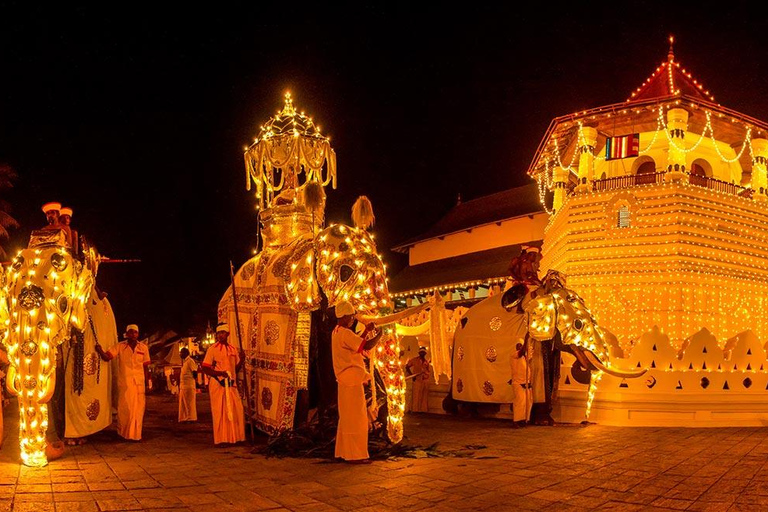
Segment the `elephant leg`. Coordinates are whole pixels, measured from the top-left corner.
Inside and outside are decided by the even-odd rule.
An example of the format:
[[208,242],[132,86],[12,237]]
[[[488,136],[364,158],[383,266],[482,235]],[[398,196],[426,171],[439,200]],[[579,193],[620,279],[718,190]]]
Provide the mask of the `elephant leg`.
[[307,423],[309,414],[309,390],[298,390],[296,396],[296,400],[293,429],[297,428]]

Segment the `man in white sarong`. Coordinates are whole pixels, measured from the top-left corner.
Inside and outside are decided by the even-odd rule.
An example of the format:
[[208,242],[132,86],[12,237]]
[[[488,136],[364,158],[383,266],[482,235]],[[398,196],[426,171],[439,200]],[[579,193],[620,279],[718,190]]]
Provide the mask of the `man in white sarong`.
[[116,360],[118,368],[117,372],[118,398],[117,432],[123,438],[137,441],[141,439],[146,399],[145,394],[147,375],[147,367],[150,362],[149,350],[147,345],[138,341],[139,331],[137,324],[127,325],[125,336],[126,340],[119,343],[105,352],[99,344],[94,347],[104,361]]
[[515,350],[510,353],[511,384],[513,389],[513,400],[512,404],[513,420],[516,427],[523,427],[530,418],[530,413],[533,401],[528,371],[528,364],[523,343],[517,343]]
[[245,440],[245,428],[243,404],[238,392],[236,384],[236,375],[238,367],[242,362],[242,357],[238,354],[237,350],[228,343],[229,329],[228,324],[219,324],[216,331],[216,342],[207,351],[200,370],[210,376],[209,383],[209,391],[213,424],[214,444],[229,443],[236,443]]
[[105,296],[100,299],[96,291],[92,290],[86,309],[88,320],[82,338],[77,337],[74,343],[64,344],[65,376],[65,434],[68,444],[82,444],[87,436],[104,429],[112,423],[112,369],[110,364],[104,364],[95,348],[97,344],[108,351],[118,343],[116,323],[110,303]]
[[338,386],[338,404],[339,420],[337,430],[335,449],[335,456],[356,464],[370,462],[368,451],[368,418],[363,384],[371,380],[372,376],[367,372],[364,364],[363,351],[373,349],[381,335],[381,331],[374,337],[369,340],[364,339],[375,327],[373,323],[369,324],[359,337],[352,329],[355,322],[355,310],[351,303],[342,300],[335,308],[337,323],[332,335],[332,354],[334,371]]
[[182,365],[180,373],[179,394],[179,409],[178,422],[190,422],[197,421],[196,400],[196,385],[195,374],[198,368],[197,363],[190,356],[190,351],[186,348],[182,348],[180,352],[180,356],[182,360]]

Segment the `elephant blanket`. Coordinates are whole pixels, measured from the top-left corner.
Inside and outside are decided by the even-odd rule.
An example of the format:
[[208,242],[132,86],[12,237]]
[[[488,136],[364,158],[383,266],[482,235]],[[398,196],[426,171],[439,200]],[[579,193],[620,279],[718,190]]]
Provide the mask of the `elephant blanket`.
[[[250,405],[251,416],[257,428],[271,435],[277,434],[293,427],[297,390],[307,388],[308,363],[309,359],[310,313],[296,311],[291,305],[285,291],[285,273],[296,260],[304,258],[313,250],[312,237],[302,237],[281,248],[266,248],[242,266],[235,276],[240,333],[246,356],[246,373],[249,379]],[[219,319],[234,327],[236,322],[231,286],[220,301],[218,313]],[[233,345],[237,346],[237,330],[232,327]]]
[[509,361],[516,344],[524,342],[528,329],[528,314],[518,313],[516,308],[508,312],[501,304],[502,295],[498,294],[479,303],[466,312],[457,329],[460,333],[455,340],[453,356],[453,397],[458,400],[470,402],[513,403],[513,389],[510,383],[511,375]]
[[66,344],[64,352],[65,372],[65,438],[78,438],[87,436],[104,429],[112,423],[112,373],[111,364],[101,360],[94,348],[97,341],[107,351],[118,342],[115,318],[110,303],[106,298],[100,300],[94,291],[85,308],[89,319],[82,336],[76,336],[72,343]]

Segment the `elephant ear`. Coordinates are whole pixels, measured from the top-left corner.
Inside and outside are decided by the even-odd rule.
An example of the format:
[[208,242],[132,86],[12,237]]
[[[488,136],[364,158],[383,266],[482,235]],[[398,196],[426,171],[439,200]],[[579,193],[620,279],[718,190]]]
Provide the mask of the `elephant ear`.
[[529,314],[529,333],[534,340],[542,341],[554,338],[556,333],[557,327],[556,323],[557,315],[557,307],[552,295],[548,294],[532,300],[525,308]]
[[320,293],[315,272],[316,259],[314,239],[306,239],[293,246],[288,247],[290,254],[284,266],[283,275],[285,282],[285,291],[292,308],[301,312],[312,311],[320,308]]

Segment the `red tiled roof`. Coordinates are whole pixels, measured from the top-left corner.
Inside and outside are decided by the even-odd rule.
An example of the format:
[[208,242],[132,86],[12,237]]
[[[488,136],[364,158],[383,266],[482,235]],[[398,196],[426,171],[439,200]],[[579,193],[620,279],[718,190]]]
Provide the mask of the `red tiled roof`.
[[457,204],[442,218],[426,232],[402,243],[392,249],[401,252],[406,252],[409,246],[417,242],[435,238],[475,227],[524,215],[538,213],[544,211],[539,199],[537,185],[534,183],[510,189]]
[[683,95],[708,101],[714,102],[714,96],[698,80],[693,78],[691,73],[674,60],[674,55],[670,49],[667,61],[660,64],[648,79],[632,93],[627,102],[679,96]]

